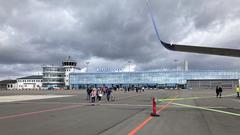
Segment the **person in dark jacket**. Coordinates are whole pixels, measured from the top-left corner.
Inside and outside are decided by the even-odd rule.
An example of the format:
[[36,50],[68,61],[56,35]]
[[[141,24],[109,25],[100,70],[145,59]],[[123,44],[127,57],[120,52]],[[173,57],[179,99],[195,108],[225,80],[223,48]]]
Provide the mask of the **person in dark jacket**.
[[107,98],[107,101],[110,101],[111,93],[112,92],[110,88],[107,88],[106,92],[107,96],[106,94]]
[[219,96],[221,99],[222,95],[223,90],[221,86],[220,85],[218,92],[219,90]]
[[216,96],[218,99],[219,93],[219,86],[216,86]]
[[87,88],[87,100],[90,100],[91,90],[92,92],[91,88]]

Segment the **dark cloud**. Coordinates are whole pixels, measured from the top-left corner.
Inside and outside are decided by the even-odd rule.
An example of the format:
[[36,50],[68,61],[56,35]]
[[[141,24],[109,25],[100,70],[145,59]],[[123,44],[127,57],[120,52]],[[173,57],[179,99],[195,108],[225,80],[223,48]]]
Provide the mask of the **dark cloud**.
[[[70,55],[79,62],[79,67],[84,67],[86,61],[90,61],[92,71],[99,66],[122,67],[126,66],[127,61],[131,60],[133,64],[136,64],[138,70],[155,70],[165,68],[175,68],[177,64],[174,60],[182,61],[185,59],[189,60],[190,67],[194,69],[212,69],[216,67],[222,67],[224,69],[231,69],[238,68],[238,59],[217,56],[201,55],[176,52],[171,52],[162,47],[160,43],[158,42],[150,19],[145,0],[90,0],[86,1],[72,0],[25,0],[21,1],[17,0],[0,1],[0,64],[4,66],[0,71],[1,78],[7,78],[7,75],[14,77],[34,73],[41,70],[41,64],[60,64],[63,59]],[[172,42],[210,46],[239,48],[239,40],[240,10],[238,6],[240,2],[237,0],[226,1],[222,0],[217,1],[213,0],[179,0],[175,1],[163,0],[150,0],[157,22],[159,32],[161,37],[167,41]]]

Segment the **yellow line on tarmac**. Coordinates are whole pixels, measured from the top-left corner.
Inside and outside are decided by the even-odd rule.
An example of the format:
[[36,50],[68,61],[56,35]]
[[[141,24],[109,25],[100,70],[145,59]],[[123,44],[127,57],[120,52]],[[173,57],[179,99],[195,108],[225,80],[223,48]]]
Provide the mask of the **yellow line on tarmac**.
[[[212,107],[214,106],[200,106],[204,108],[217,109],[227,109],[227,107],[218,106]],[[186,108],[190,108],[188,107],[181,106],[177,105],[173,105],[175,106],[171,106],[168,108],[184,108],[182,109]],[[237,109],[238,109],[238,108],[237,107]]]
[[[175,101],[180,100],[184,100],[197,99],[202,98],[200,97],[190,97],[188,98],[179,98],[175,99]],[[158,99],[158,101],[168,101],[173,99]]]
[[[207,97],[187,97],[183,98],[185,97],[181,98],[176,98],[175,101],[180,100],[187,100],[198,99],[211,98],[216,97],[214,96],[209,96]],[[170,98],[166,99],[158,99],[158,101],[163,101],[161,102],[165,101],[174,100],[172,99],[168,99]],[[236,94],[230,94],[232,95],[221,96],[224,97],[229,97],[234,95]]]
[[184,104],[176,103],[170,103],[172,104],[184,107],[193,108],[204,110],[215,112],[226,114],[232,115],[235,116],[240,116],[240,114],[236,113],[229,112],[225,111],[219,110],[208,108],[196,106]]

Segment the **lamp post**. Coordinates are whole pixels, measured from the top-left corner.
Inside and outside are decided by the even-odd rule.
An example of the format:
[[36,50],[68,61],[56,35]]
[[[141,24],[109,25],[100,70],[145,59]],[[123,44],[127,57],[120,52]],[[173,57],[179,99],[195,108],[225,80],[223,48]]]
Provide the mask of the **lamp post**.
[[128,72],[130,72],[131,65],[131,61],[128,61],[128,65],[129,63],[128,68],[129,66]]
[[[130,72],[131,61],[129,59],[128,64],[128,72]],[[128,79],[128,84],[129,86],[128,86],[130,90],[131,85],[130,87],[130,82],[131,75],[130,73]]]
[[[176,76],[179,76],[178,67],[178,59],[174,59],[175,64],[176,68],[176,72],[174,72],[178,75]],[[177,87],[177,86],[179,79],[178,80],[177,78],[175,84],[176,82],[175,87],[176,89]]]
[[87,67],[86,72],[88,72],[88,65],[91,63],[87,61],[86,63]]

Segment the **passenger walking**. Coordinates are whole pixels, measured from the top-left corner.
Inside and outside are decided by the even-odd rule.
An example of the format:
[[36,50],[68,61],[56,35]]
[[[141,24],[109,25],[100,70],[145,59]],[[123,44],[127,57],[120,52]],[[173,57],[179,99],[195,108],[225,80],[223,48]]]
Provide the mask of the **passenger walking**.
[[111,91],[112,93],[111,89],[107,88],[106,90],[107,94],[107,101],[109,101],[111,96]]
[[99,102],[101,102],[101,99],[103,95],[103,91],[100,89],[98,89],[97,92],[97,97]]
[[221,99],[222,95],[223,90],[221,86],[219,88],[219,96]]
[[218,99],[219,93],[219,86],[216,86],[216,96]]
[[107,94],[106,93],[106,88],[108,87],[104,86],[103,89],[103,95]]
[[143,87],[142,87],[142,91],[143,93],[145,88]]
[[96,102],[95,101],[96,95],[96,88],[93,88],[91,93],[92,103]]
[[135,87],[136,93],[138,93],[138,87]]
[[100,89],[98,87],[96,90],[96,97],[99,102],[99,93]]
[[240,89],[239,84],[236,88],[236,91],[237,97],[240,97],[240,94],[239,96],[240,92]]
[[91,88],[87,88],[87,100],[90,100],[91,90],[92,92]]

